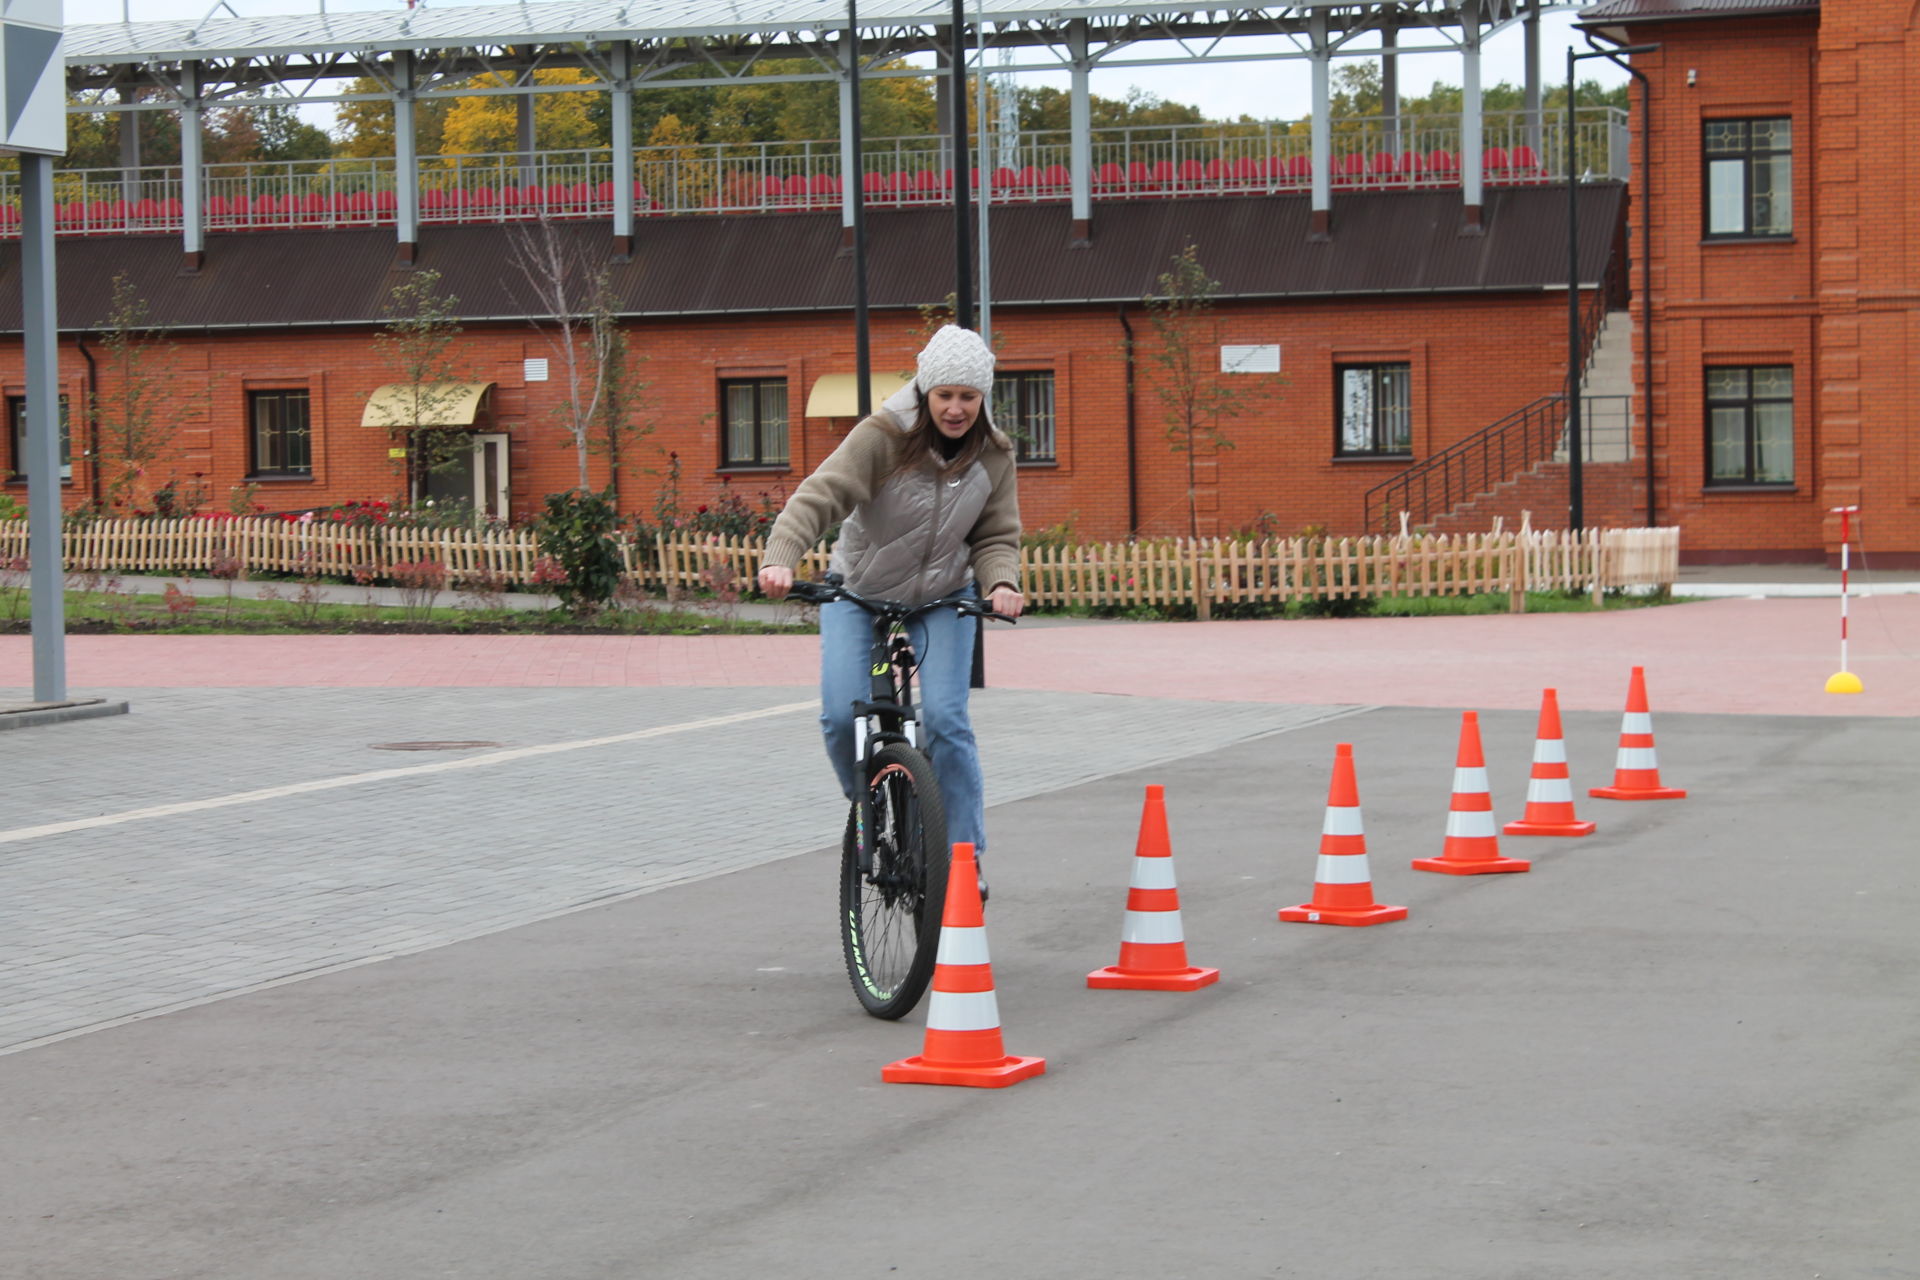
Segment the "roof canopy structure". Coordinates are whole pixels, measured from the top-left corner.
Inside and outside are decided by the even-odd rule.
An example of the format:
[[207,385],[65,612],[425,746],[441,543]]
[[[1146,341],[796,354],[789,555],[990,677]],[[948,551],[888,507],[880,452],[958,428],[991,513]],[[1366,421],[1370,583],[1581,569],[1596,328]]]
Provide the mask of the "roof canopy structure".
[[[452,92],[477,75],[562,67],[585,69],[607,83],[636,88],[661,80],[679,87],[728,84],[756,75],[767,60],[812,60],[817,70],[782,72],[775,80],[830,80],[841,76],[846,9],[832,0],[692,0],[578,0],[563,2],[241,18],[214,10],[201,20],[74,25],[67,29],[68,88],[92,99],[87,111],[164,108],[190,66],[201,98],[232,102],[268,98],[332,103],[387,95],[345,94],[342,82],[364,78],[423,97]],[[1410,0],[1389,4],[1309,0],[1263,7],[1072,0],[1042,7],[1020,0],[969,0],[967,49],[1019,49],[1028,56],[1001,71],[1070,69],[1078,46],[1086,62],[1104,67],[1381,54],[1380,35],[1400,53],[1460,51],[1512,23],[1564,5],[1544,0]],[[871,75],[926,75],[925,68],[880,70],[877,65],[913,55],[952,55],[951,6],[943,0],[886,0],[859,13],[860,57]],[[160,89],[162,101],[100,102],[101,91]],[[1248,37],[1282,37],[1288,45],[1278,51],[1243,47]],[[574,88],[525,84],[490,91],[507,94],[564,91]]]

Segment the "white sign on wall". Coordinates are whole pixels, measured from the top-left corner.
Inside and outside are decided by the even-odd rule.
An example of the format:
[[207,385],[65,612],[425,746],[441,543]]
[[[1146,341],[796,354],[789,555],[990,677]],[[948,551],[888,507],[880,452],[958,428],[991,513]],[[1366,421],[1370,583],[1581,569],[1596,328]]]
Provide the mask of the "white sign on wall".
[[0,0],[0,149],[63,156],[67,150],[63,42],[64,30],[61,0]]
[[1275,374],[1281,372],[1281,347],[1277,344],[1256,345],[1223,345],[1220,350],[1220,373]]

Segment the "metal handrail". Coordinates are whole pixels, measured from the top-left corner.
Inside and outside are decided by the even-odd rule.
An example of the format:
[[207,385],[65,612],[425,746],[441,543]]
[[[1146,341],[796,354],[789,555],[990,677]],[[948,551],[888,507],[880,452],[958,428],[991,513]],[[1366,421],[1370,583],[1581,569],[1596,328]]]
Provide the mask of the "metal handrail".
[[[1407,512],[1410,525],[1420,527],[1469,498],[1485,492],[1553,455],[1565,434],[1566,395],[1561,393],[1540,398],[1477,432],[1445,448],[1368,490],[1363,499],[1364,529],[1391,531],[1398,513]],[[1591,365],[1608,312],[1608,303],[1618,283],[1619,260],[1611,260],[1598,287],[1582,305],[1580,377],[1583,381]],[[1548,427],[1551,407],[1557,407],[1559,417]],[[1591,453],[1592,429],[1582,432]],[[1583,406],[1588,402],[1619,397],[1582,397]]]

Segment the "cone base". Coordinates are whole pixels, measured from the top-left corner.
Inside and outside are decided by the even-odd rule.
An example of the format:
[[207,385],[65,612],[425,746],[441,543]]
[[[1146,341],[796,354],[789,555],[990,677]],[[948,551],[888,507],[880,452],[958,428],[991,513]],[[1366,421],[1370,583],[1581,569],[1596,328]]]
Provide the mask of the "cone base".
[[1638,800],[1661,800],[1685,798],[1688,794],[1685,789],[1661,787],[1642,788],[1600,787],[1589,789],[1589,795],[1593,797],[1627,801]]
[[1513,836],[1548,836],[1581,837],[1593,834],[1596,829],[1596,823],[1589,821],[1576,821],[1568,823],[1536,823],[1521,820],[1505,824],[1501,834]]
[[1857,676],[1850,672],[1842,671],[1830,676],[1824,687],[1824,691],[1830,694],[1859,694],[1863,692],[1863,684]]
[[1368,926],[1407,918],[1408,910],[1405,906],[1377,904],[1364,908],[1333,909],[1316,907],[1309,903],[1282,909],[1277,913],[1280,922],[1301,922],[1348,926]]
[[882,1082],[927,1084],[987,1088],[1001,1088],[1045,1072],[1045,1058],[1009,1056],[997,1062],[981,1064],[931,1063],[922,1056],[916,1055],[890,1064],[882,1068]]
[[1450,859],[1444,856],[1436,858],[1416,859],[1411,862],[1412,869],[1456,875],[1467,875],[1528,872],[1531,867],[1530,861],[1503,857],[1471,859]]
[[1216,982],[1219,977],[1219,969],[1194,967],[1173,971],[1127,970],[1115,965],[1096,970],[1087,975],[1087,986],[1092,989],[1172,990],[1176,991],[1195,990]]

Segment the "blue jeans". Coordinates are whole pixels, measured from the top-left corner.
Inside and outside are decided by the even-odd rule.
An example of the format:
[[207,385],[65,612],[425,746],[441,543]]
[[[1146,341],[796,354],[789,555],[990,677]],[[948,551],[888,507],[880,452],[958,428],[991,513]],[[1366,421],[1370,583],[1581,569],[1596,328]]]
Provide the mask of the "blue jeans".
[[[922,747],[934,764],[945,804],[949,842],[972,842],[977,852],[985,849],[983,787],[975,737],[969,718],[968,699],[975,631],[980,621],[943,608],[915,618],[907,630],[919,662],[917,707],[922,725]],[[821,607],[822,719],[826,748],[844,794],[852,802],[864,781],[855,774],[853,702],[871,698],[869,667],[872,639],[872,616],[850,602],[838,601]]]

